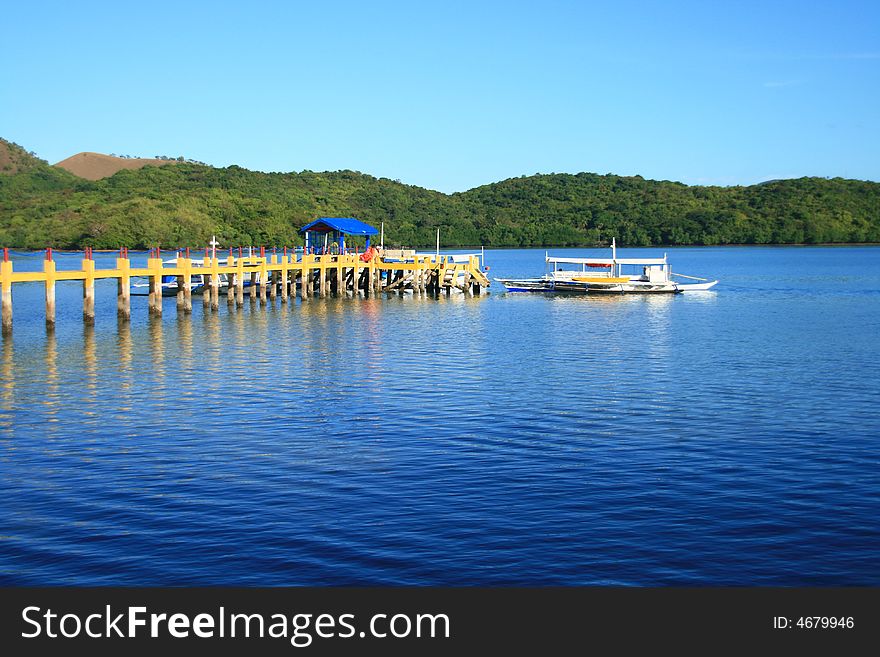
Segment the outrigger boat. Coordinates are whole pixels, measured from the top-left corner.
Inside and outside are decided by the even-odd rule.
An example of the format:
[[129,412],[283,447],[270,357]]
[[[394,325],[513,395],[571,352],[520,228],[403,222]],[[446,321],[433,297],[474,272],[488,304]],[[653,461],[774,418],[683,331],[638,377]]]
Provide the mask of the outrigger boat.
[[[617,258],[616,242],[612,241],[612,258],[574,258],[545,256],[546,272],[541,278],[509,279],[496,278],[509,292],[542,292],[607,293],[625,294],[630,293],[671,293],[705,291],[716,285],[719,281],[673,273],[665,255],[661,258]],[[677,281],[673,277],[697,281],[697,283],[685,283]]]

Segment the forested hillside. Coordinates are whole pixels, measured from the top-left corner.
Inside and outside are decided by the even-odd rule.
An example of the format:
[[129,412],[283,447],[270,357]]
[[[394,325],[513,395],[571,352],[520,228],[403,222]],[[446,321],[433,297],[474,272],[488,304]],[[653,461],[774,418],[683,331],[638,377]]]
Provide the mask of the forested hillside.
[[203,245],[215,234],[222,244],[300,245],[298,228],[318,216],[354,216],[374,225],[385,222],[386,244],[419,247],[433,245],[436,227],[441,227],[443,246],[570,246],[606,243],[614,236],[621,245],[880,242],[880,184],[853,180],[813,178],[778,181],[747,187],[693,187],[673,182],[588,173],[538,175],[507,180],[450,195],[350,171],[323,173],[260,173],[234,166],[223,169],[189,163],[121,171],[103,180],[87,181],[29,155],[14,144],[0,141],[8,168],[0,173],[0,245],[21,248],[76,248],[88,245],[97,248]]

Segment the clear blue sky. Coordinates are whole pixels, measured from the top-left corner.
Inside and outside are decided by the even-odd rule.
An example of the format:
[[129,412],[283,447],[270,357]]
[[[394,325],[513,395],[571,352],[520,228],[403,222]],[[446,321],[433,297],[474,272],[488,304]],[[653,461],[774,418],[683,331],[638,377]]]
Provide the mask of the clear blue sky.
[[53,163],[80,151],[142,155],[182,155],[218,166],[233,164],[264,171],[353,169],[451,193],[522,174],[587,171],[677,180],[690,184],[749,184],[767,179],[811,175],[880,180],[880,1],[798,2],[586,2],[417,2],[259,2],[3,2],[0,80],[0,134]]

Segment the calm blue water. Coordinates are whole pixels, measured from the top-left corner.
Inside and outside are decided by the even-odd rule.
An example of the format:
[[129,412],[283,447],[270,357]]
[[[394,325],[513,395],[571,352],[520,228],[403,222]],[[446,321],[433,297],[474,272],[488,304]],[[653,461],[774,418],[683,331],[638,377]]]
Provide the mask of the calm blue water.
[[[504,294],[496,283],[488,296],[312,300],[204,314],[197,298],[191,319],[178,319],[171,298],[160,322],[147,318],[145,298],[134,298],[131,327],[116,327],[114,283],[98,283],[97,326],[82,327],[80,285],[59,285],[57,334],[45,336],[41,286],[15,287],[15,335],[1,344],[0,377],[0,583],[26,585],[361,585],[437,584],[450,585],[825,585],[880,584],[880,381],[880,247],[668,249],[675,271],[721,278],[717,292],[669,297],[560,297]],[[544,251],[487,251],[492,276],[540,275]],[[19,258],[15,268],[40,267],[38,258]]]

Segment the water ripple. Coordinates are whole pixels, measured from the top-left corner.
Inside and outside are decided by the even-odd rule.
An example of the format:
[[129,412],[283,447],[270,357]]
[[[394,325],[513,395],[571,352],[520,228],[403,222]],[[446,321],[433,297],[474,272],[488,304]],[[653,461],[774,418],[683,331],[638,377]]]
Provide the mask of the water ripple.
[[[679,249],[670,253],[678,271],[713,272],[723,281],[716,294],[690,296],[585,298],[493,293],[489,296],[344,298],[206,311],[197,302],[191,319],[176,319],[171,299],[162,320],[150,320],[135,299],[131,326],[116,326],[111,285],[98,285],[98,323],[92,330],[77,323],[80,288],[58,285],[58,333],[43,334],[38,286],[16,288],[14,337],[3,342],[0,365],[0,584],[214,584],[847,585],[879,584],[880,457],[876,378],[858,374],[880,357],[880,309],[864,301],[880,288],[877,248],[789,250],[757,249]],[[498,276],[534,274],[543,252],[490,252]]]

